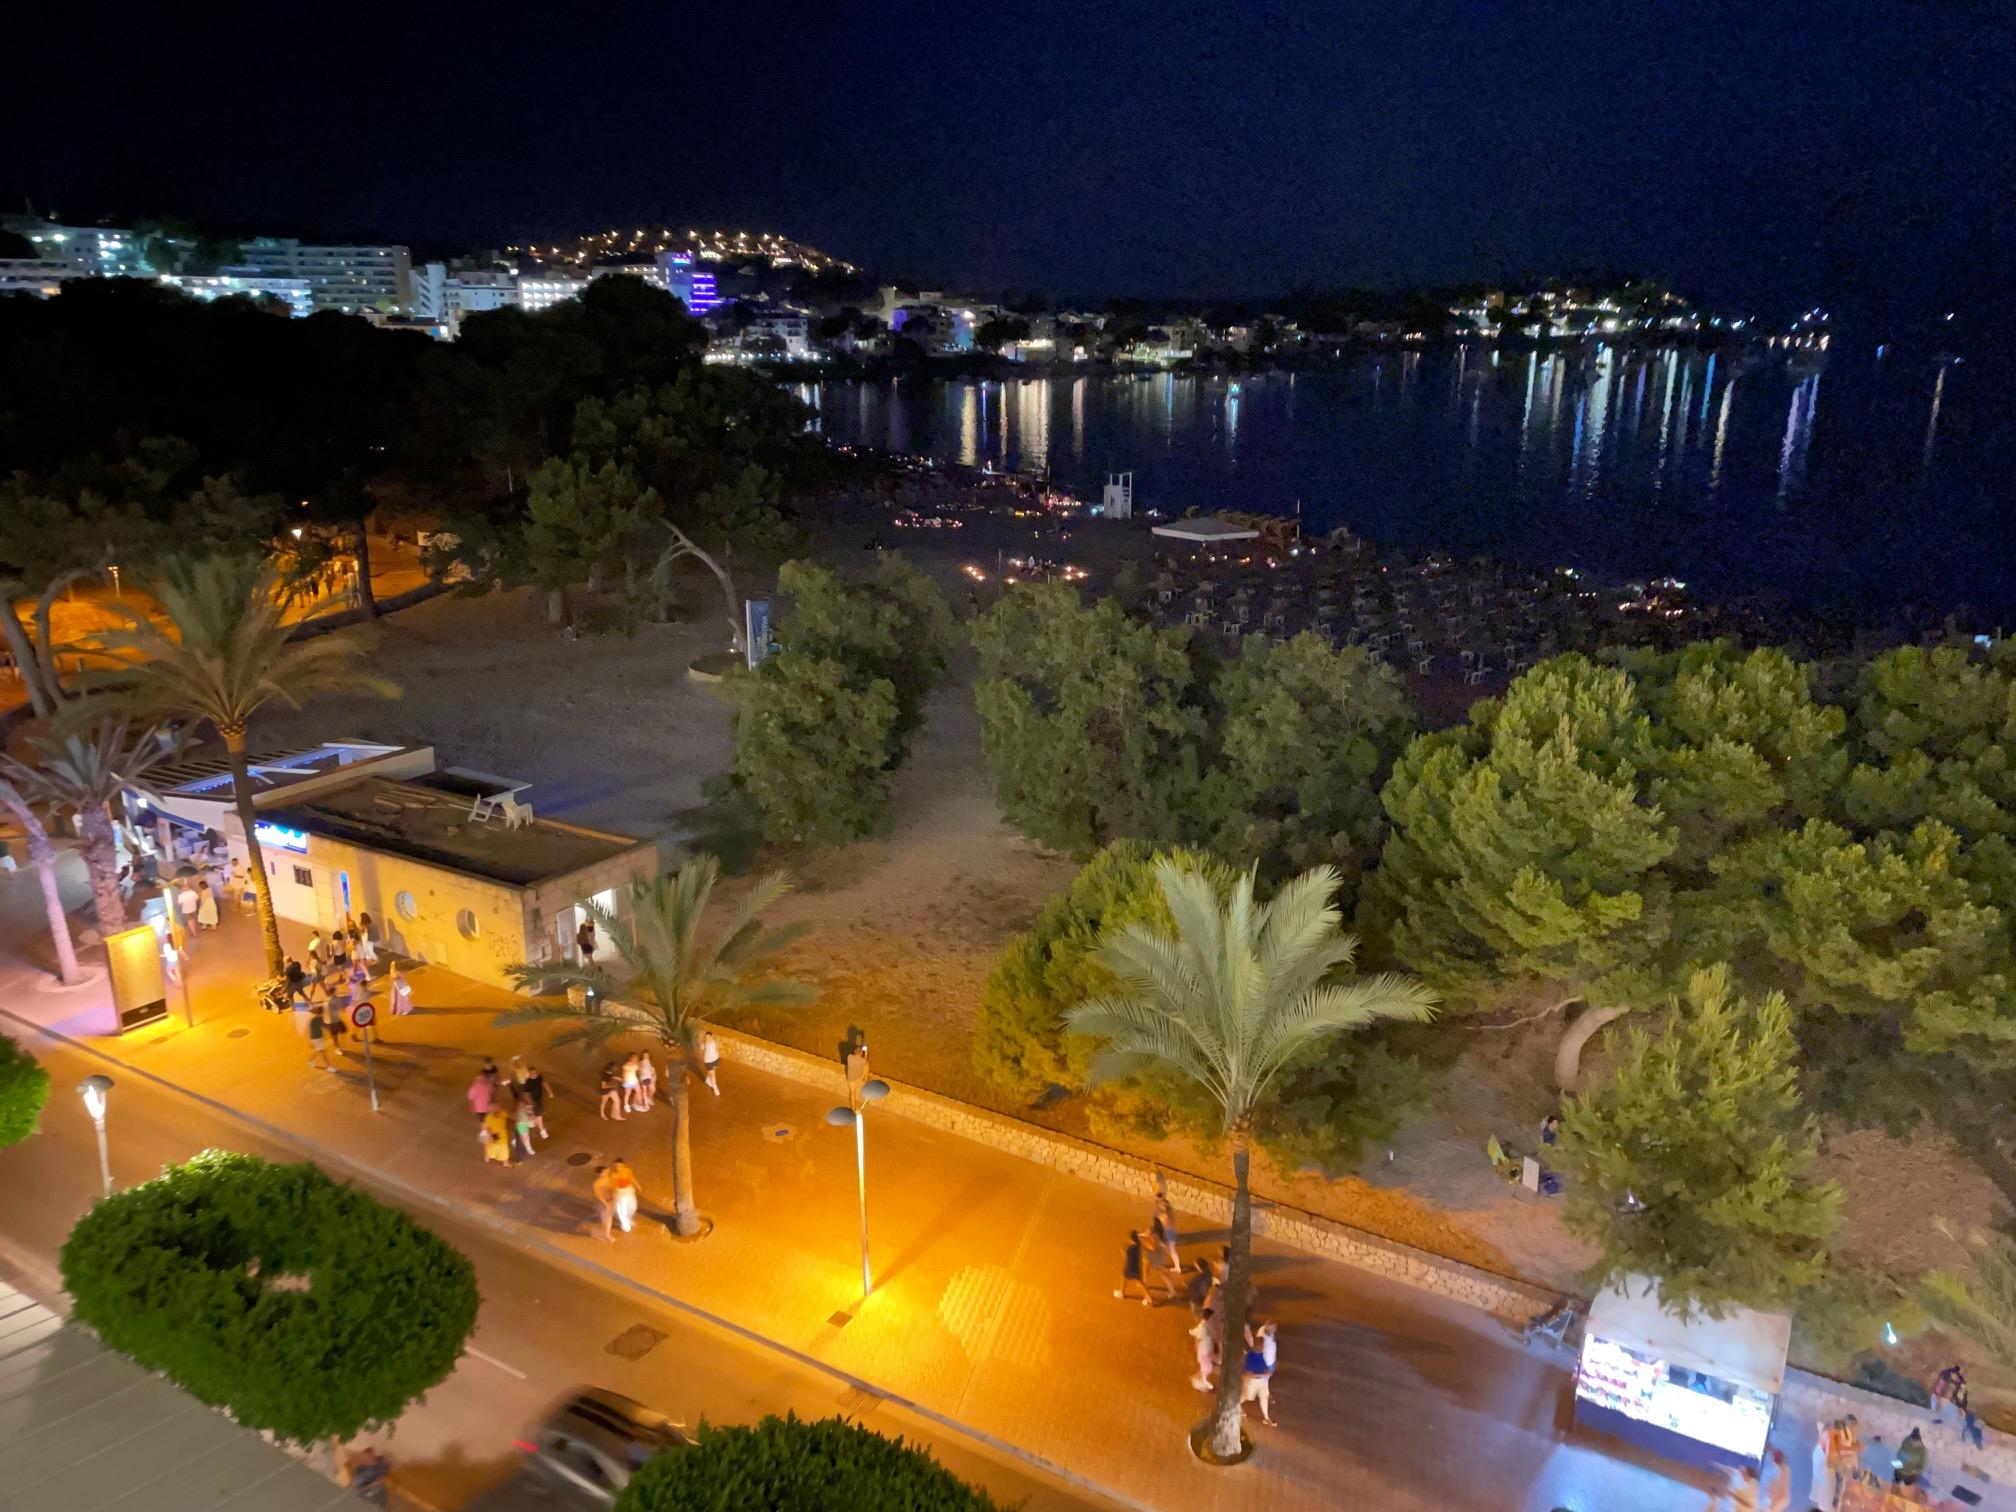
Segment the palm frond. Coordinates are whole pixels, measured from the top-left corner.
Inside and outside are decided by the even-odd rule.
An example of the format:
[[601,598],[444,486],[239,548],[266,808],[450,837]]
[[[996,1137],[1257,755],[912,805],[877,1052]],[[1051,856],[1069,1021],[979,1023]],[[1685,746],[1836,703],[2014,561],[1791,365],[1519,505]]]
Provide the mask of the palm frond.
[[1201,1086],[1221,1106],[1228,1129],[1249,1119],[1295,1053],[1322,1037],[1384,1021],[1419,1021],[1432,1016],[1437,998],[1430,988],[1395,974],[1340,981],[1355,958],[1356,939],[1344,931],[1334,900],[1340,882],[1334,869],[1320,866],[1290,881],[1266,904],[1257,899],[1254,872],[1233,878],[1228,885],[1178,861],[1163,861],[1155,873],[1175,929],[1167,932],[1139,923],[1110,928],[1102,935],[1097,958],[1119,983],[1116,992],[1084,1002],[1063,1015],[1071,1032],[1104,1042],[1093,1061],[1094,1079],[1137,1073],[1151,1063],[1169,1068]]

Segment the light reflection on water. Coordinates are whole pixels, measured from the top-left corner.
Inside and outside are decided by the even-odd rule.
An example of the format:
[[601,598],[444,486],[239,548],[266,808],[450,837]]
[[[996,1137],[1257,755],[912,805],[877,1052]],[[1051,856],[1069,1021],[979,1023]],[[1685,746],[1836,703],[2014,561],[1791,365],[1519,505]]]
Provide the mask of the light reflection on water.
[[2016,606],[2009,563],[2016,550],[1999,483],[2016,460],[2011,407],[1982,364],[1955,366],[1835,352],[1826,368],[1771,353],[1602,348],[1544,353],[1458,350],[1377,354],[1333,371],[1231,375],[1117,374],[984,381],[890,380],[803,388],[822,432],[836,441],[934,453],[959,462],[1042,474],[1090,498],[1108,471],[1135,471],[1138,509],[1245,508],[1287,514],[1299,498],[1313,529],[1344,523],[1375,539],[1551,565],[1571,563],[1697,578],[1724,591],[1765,586],[1834,606],[1905,600]]

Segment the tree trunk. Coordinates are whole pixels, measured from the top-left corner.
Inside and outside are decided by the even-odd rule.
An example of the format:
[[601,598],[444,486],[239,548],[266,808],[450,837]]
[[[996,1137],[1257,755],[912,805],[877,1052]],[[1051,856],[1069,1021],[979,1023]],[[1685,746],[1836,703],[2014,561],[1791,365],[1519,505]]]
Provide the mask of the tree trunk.
[[38,657],[28,636],[15,611],[10,586],[8,599],[0,616],[0,633],[13,657],[34,712],[39,718],[49,718],[55,713],[40,673]]
[[357,576],[360,612],[365,620],[375,620],[379,613],[373,584],[368,529],[368,521],[359,521],[356,532],[356,544]]
[[108,813],[102,808],[78,810],[77,820],[82,852],[89,875],[98,927],[101,934],[106,937],[127,928],[127,909],[119,887],[116,833]]
[[67,986],[80,981],[80,974],[56,875],[56,854],[45,829],[29,808],[10,795],[0,798],[23,826],[26,835],[30,860],[37,874],[44,900],[47,921],[57,957],[59,980]]
[[685,1061],[667,1065],[668,1089],[672,1098],[674,1143],[673,1178],[674,1232],[684,1238],[699,1234],[702,1226],[694,1198],[691,1140],[691,1105],[688,1068]]
[[1242,1120],[1230,1131],[1234,1174],[1234,1197],[1230,1236],[1230,1256],[1221,1291],[1221,1305],[1224,1310],[1224,1328],[1215,1401],[1209,1428],[1211,1454],[1226,1462],[1236,1459],[1242,1449],[1244,1329],[1247,1319],[1247,1299],[1251,1244],[1251,1205],[1249,1179],[1251,1126]]
[[727,623],[730,629],[730,651],[744,651],[741,612],[730,576],[724,567],[675,526],[666,521],[666,527],[673,537],[674,545],[661,560],[661,568],[668,572],[672,564],[681,557],[689,555],[699,560],[715,575],[723,592]]
[[285,971],[285,956],[280,942],[268,875],[256,831],[256,813],[245,748],[246,732],[242,725],[222,730],[233,784],[234,805],[244,831],[247,854],[270,977],[280,977]]
[[1630,1010],[1623,1006],[1601,1007],[1590,1005],[1567,1027],[1557,1048],[1554,1067],[1554,1077],[1558,1088],[1563,1091],[1574,1091],[1579,1078],[1581,1056],[1589,1040],[1604,1027]]
[[76,580],[97,569],[78,568],[61,574],[50,583],[39,596],[34,613],[39,666],[52,706],[57,707],[68,701],[69,695],[63,686],[52,639],[51,619],[55,597],[62,590],[73,585]]

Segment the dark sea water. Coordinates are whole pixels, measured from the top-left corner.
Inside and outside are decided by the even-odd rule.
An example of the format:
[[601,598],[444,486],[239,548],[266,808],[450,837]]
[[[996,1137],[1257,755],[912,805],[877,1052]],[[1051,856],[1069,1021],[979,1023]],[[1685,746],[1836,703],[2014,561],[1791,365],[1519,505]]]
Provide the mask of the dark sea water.
[[923,379],[805,386],[819,429],[832,440],[1019,470],[1049,470],[1055,482],[1093,500],[1108,471],[1134,472],[1137,509],[1238,508],[1302,516],[1311,530],[1343,524],[1378,543],[1645,577],[1674,575],[1708,597],[1763,596],[1803,608],[1877,623],[1904,611],[1961,612],[1973,629],[2016,623],[2016,399],[1991,364],[1841,348],[1824,357],[1617,349],[1547,354],[1454,350],[1369,356],[1339,370],[1216,377],[1105,376],[994,382]]

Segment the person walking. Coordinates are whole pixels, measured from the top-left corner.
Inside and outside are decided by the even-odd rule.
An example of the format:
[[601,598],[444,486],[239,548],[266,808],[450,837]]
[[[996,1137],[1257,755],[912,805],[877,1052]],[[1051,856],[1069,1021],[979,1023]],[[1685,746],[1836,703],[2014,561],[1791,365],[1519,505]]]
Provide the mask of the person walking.
[[717,1098],[721,1094],[717,1078],[717,1071],[721,1058],[720,1048],[713,1032],[709,1030],[702,1033],[699,1051],[704,1083]]
[[531,1138],[538,1121],[531,1099],[522,1084],[514,1084],[512,1094],[512,1128],[517,1143],[528,1159],[536,1154]]
[[347,1015],[351,1000],[350,996],[345,990],[326,996],[322,1006],[322,1015],[329,1045],[335,1054],[347,1056],[351,1053],[343,1045],[350,1028]]
[[1193,1388],[1201,1392],[1210,1392],[1213,1388],[1213,1377],[1218,1365],[1216,1334],[1213,1325],[1215,1314],[1208,1310],[1200,1314],[1188,1333],[1194,1341],[1196,1369],[1190,1381]]
[[497,1069],[493,1061],[486,1058],[467,1090],[466,1096],[471,1110],[479,1119],[486,1117],[491,1111],[497,1100],[498,1084]]
[[335,1073],[336,1069],[330,1061],[328,1055],[327,1032],[326,1026],[320,1014],[311,1012],[307,1019],[306,1031],[311,1047],[308,1064],[318,1065],[327,1072]]
[[349,964],[349,954],[348,937],[343,928],[339,926],[332,929],[328,938],[328,969],[333,975],[342,976],[347,975]]
[[414,1002],[411,984],[404,974],[399,963],[395,961],[390,965],[388,983],[389,1008],[393,1015],[402,1016],[411,1014],[414,1010]]
[[501,1107],[493,1107],[484,1114],[479,1124],[479,1135],[485,1163],[498,1163],[508,1167],[511,1163],[511,1137],[507,1116]]
[[182,978],[182,950],[178,948],[173,937],[162,940],[161,951],[165,980],[172,985],[180,985]]
[[1249,1325],[1246,1331],[1247,1348],[1242,1367],[1242,1402],[1257,1402],[1262,1422],[1270,1426],[1276,1425],[1271,1417],[1271,1379],[1277,1364],[1276,1324],[1270,1321],[1260,1325],[1257,1331]]
[[1171,1205],[1166,1195],[1157,1197],[1151,1221],[1150,1232],[1159,1255],[1166,1261],[1166,1274],[1172,1277],[1183,1270],[1179,1252],[1178,1235]]
[[307,944],[306,950],[309,972],[319,978],[325,973],[325,960],[324,945],[319,927],[313,930]]
[[1142,1236],[1138,1231],[1130,1231],[1123,1255],[1123,1268],[1121,1286],[1112,1293],[1115,1298],[1125,1299],[1129,1285],[1140,1287],[1142,1305],[1146,1307],[1153,1306],[1153,1300],[1144,1278],[1144,1248]]
[[597,938],[593,918],[583,917],[576,935],[576,944],[582,966],[592,968],[597,947]]
[[210,931],[215,931],[219,926],[219,913],[216,894],[212,889],[210,882],[206,879],[199,883],[196,922],[198,927]]
[[1953,1398],[1956,1388],[1965,1384],[1964,1370],[1960,1362],[1955,1362],[1936,1372],[1928,1384],[1932,1421],[1936,1424],[1943,1421],[1943,1410],[1947,1402]]
[[1827,1423],[1816,1435],[1811,1453],[1809,1497],[1815,1512],[1835,1512],[1834,1478],[1832,1464],[1831,1446],[1841,1427],[1841,1419],[1837,1418]]
[[640,1104],[639,1092],[641,1076],[638,1063],[640,1058],[635,1052],[625,1057],[621,1067],[621,1077],[623,1108],[626,1113],[644,1111]]
[[355,959],[367,969],[375,967],[378,961],[378,953],[375,943],[366,927],[361,923],[351,931],[352,952]]
[[600,1119],[607,1121],[622,1121],[625,1117],[622,1104],[622,1081],[615,1063],[611,1062],[601,1068],[599,1084],[600,1102]]
[[1711,1508],[1726,1504],[1731,1512],[1760,1512],[1761,1484],[1756,1466],[1745,1464],[1737,1470],[1730,1484],[1717,1496],[1711,1498]]
[[1849,1413],[1837,1423],[1829,1436],[1828,1459],[1830,1467],[1830,1494],[1827,1504],[1831,1510],[1840,1500],[1849,1476],[1859,1468],[1864,1450],[1858,1429],[1858,1417]]
[[192,879],[183,879],[175,894],[176,906],[185,933],[193,933],[200,904],[200,898]]
[[1194,1317],[1202,1316],[1209,1306],[1209,1301],[1218,1284],[1209,1258],[1200,1258],[1187,1284],[1186,1291],[1190,1309]]
[[1790,1512],[1793,1493],[1791,1469],[1782,1449],[1773,1448],[1768,1455],[1769,1479],[1764,1495],[1764,1512]]
[[541,1139],[551,1139],[543,1117],[546,1104],[546,1085],[540,1071],[535,1067],[525,1067],[518,1084],[531,1115],[532,1125]]
[[611,1221],[625,1233],[631,1232],[638,1207],[639,1193],[634,1173],[623,1159],[619,1157],[600,1170],[594,1189],[597,1200],[604,1205],[604,1238],[614,1240],[609,1228]]

